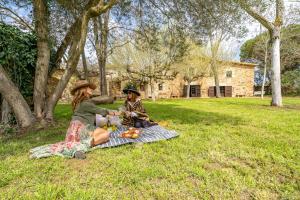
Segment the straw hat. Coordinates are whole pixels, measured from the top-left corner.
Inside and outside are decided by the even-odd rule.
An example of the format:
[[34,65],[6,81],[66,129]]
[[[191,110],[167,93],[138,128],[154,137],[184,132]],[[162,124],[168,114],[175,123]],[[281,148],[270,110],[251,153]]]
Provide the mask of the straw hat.
[[75,84],[75,85],[71,90],[71,94],[74,95],[76,91],[77,90],[83,87],[88,87],[94,90],[95,88],[96,90],[96,85],[92,83],[90,83],[86,80],[78,80]]

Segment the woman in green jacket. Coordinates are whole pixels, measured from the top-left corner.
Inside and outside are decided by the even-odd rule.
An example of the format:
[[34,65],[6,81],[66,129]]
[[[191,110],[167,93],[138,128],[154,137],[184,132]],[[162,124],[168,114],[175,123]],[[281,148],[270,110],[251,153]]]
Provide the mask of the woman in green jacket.
[[31,155],[30,158],[40,158],[55,155],[72,158],[73,157],[80,159],[85,159],[85,154],[91,147],[107,142],[109,139],[109,132],[104,129],[95,127],[95,114],[100,114],[105,117],[107,115],[112,115],[119,114],[114,112],[110,112],[106,109],[97,107],[90,99],[92,92],[96,87],[96,85],[92,84],[85,80],[79,80],[75,85],[71,91],[71,93],[73,96],[72,106],[73,110],[73,116],[66,134],[65,141],[57,143],[34,148],[30,151]]

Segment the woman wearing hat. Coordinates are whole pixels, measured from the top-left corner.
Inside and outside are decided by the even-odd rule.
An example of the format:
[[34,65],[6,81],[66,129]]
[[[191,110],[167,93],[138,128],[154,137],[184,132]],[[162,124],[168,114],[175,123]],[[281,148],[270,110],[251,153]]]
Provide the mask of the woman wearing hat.
[[154,125],[158,125],[150,120],[149,121],[149,117],[145,110],[140,98],[138,98],[140,95],[135,85],[131,83],[129,83],[123,90],[124,93],[127,94],[127,99],[125,100],[124,107],[124,113],[123,120],[122,124],[126,126],[139,128],[144,127],[148,127]]
[[73,98],[72,105],[73,113],[71,122],[67,131],[65,141],[54,144],[47,145],[40,147],[35,148],[31,150],[31,158],[36,158],[47,157],[53,155],[58,155],[66,157],[74,157],[80,159],[85,159],[85,153],[93,146],[107,142],[109,139],[109,134],[106,130],[101,128],[97,128],[94,126],[95,120],[95,114],[101,114],[102,116],[118,114],[116,113],[110,112],[106,109],[97,107],[93,102],[89,100],[96,85],[92,84],[85,80],[78,80],[75,85],[71,91]]

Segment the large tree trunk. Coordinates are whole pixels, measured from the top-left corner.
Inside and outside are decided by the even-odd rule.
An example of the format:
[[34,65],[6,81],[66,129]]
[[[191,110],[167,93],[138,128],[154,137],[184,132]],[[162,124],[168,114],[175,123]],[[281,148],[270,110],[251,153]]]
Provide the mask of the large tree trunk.
[[191,82],[188,81],[186,91],[186,98],[190,98],[190,86]]
[[[107,51],[107,46],[109,30],[108,28],[109,18],[109,11],[102,15],[104,16],[99,16],[97,21],[96,17],[94,20],[94,29],[95,43],[97,58],[98,58],[99,72],[100,93],[102,95],[107,95],[107,88],[106,71]],[[99,38],[99,34],[100,36],[100,41]],[[99,33],[100,30],[100,35]]]
[[16,117],[18,124],[21,129],[25,129],[31,126],[32,126],[33,122],[34,122],[34,118],[30,109],[30,108],[18,89],[14,84],[9,78],[2,66],[0,64],[0,93],[2,94],[2,98],[4,98],[12,109]]
[[48,18],[49,14],[48,12],[47,1],[43,0],[34,0],[33,5],[35,24],[35,28],[37,36],[37,50],[38,48],[37,56],[37,60],[35,73],[34,92],[33,96],[34,106],[34,110],[36,117],[38,120],[43,118],[43,114],[45,105],[45,96],[47,84],[48,71],[49,65],[50,55],[50,51],[48,41],[49,32],[48,27]]
[[284,13],[284,0],[276,0],[276,15],[275,19],[273,23],[269,21],[263,16],[255,10],[249,6],[246,1],[235,0],[244,10],[261,24],[268,29],[270,33],[270,37],[272,45],[271,66],[272,64],[272,76],[271,80],[272,88],[272,100],[271,105],[274,106],[282,106],[281,84],[280,71],[280,33],[281,27],[283,23]]
[[272,100],[271,105],[274,106],[282,106],[282,102],[281,85],[281,80],[280,71],[281,73],[280,66],[280,26],[276,27],[275,27],[272,33],[272,62],[271,60],[272,66]]
[[11,108],[8,103],[4,98],[1,105],[1,123],[5,124],[9,124],[10,120],[12,116],[12,114],[11,116],[12,112]]

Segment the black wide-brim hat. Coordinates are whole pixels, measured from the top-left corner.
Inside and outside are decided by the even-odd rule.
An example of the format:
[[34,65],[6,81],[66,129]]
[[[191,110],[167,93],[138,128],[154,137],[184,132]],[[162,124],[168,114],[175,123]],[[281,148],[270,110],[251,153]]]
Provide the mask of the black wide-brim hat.
[[123,90],[124,93],[127,94],[128,94],[129,91],[134,93],[138,95],[139,97],[140,95],[140,93],[138,92],[136,87],[132,85],[133,86],[129,86],[124,89]]

